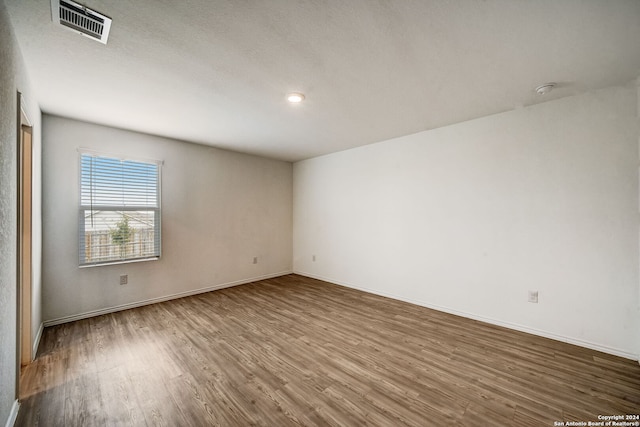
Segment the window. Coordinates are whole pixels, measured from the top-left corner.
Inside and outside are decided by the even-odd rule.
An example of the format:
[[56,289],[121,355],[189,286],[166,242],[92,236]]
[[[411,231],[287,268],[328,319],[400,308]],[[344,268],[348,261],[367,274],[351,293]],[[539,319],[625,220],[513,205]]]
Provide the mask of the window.
[[80,197],[79,220],[79,264],[83,266],[112,263],[135,260],[156,259],[160,257],[161,250],[160,203],[160,162],[136,161],[82,151],[80,155]]

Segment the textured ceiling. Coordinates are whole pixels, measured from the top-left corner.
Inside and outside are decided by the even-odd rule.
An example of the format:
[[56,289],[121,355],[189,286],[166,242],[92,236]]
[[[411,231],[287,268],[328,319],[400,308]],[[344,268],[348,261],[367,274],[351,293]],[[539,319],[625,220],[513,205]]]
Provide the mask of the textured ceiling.
[[[113,18],[111,34],[106,46],[52,24],[49,0],[5,0],[37,96],[44,112],[275,158],[294,161],[430,129],[607,86],[626,83],[640,76],[640,0],[459,0],[455,1],[365,0],[273,0],[269,1],[153,0],[86,0],[83,4]],[[532,88],[549,81],[559,82],[559,88],[542,98]],[[291,91],[304,92],[307,98],[302,105],[288,105],[284,96]]]

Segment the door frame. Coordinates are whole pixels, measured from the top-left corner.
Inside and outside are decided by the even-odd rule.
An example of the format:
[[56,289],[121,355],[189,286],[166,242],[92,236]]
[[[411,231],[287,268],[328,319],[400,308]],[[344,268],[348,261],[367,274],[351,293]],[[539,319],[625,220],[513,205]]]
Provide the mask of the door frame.
[[33,145],[33,127],[24,109],[22,94],[18,91],[17,96],[17,211],[17,249],[16,253],[17,271],[17,295],[16,372],[16,399],[20,394],[20,375],[22,366],[29,364],[33,360],[32,347],[32,233]]

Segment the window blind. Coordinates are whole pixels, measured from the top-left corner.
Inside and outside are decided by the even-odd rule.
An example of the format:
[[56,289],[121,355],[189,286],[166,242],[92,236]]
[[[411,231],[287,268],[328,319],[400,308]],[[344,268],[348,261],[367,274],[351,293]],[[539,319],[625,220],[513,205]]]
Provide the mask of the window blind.
[[160,163],[121,159],[115,156],[100,155],[87,152],[80,152],[79,262],[81,266],[137,260],[159,258],[161,252]]

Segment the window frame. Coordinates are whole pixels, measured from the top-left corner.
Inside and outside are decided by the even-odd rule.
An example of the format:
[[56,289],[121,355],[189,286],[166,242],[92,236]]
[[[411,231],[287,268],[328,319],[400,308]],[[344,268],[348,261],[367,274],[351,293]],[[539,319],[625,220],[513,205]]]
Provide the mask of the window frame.
[[[160,259],[162,255],[162,171],[163,161],[154,159],[135,157],[83,148],[78,148],[78,192],[77,196],[78,210],[78,220],[77,224],[78,236],[78,268],[84,268],[151,261],[156,261]],[[82,205],[82,155],[129,161],[150,164],[155,164],[157,168],[157,207],[98,205],[91,204],[91,207]],[[85,234],[85,213],[94,211],[122,212],[131,211],[145,211],[154,212],[154,237],[158,238],[158,249],[157,254],[149,256],[90,262],[83,262],[86,257]]]

